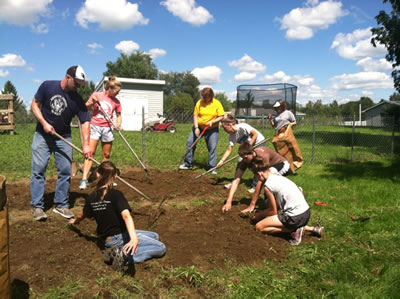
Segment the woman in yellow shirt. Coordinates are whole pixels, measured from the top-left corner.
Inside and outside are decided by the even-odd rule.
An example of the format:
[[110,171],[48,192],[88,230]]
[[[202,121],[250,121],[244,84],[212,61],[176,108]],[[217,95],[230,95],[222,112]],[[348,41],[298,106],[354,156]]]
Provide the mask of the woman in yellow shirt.
[[[220,102],[214,98],[214,91],[210,88],[204,88],[201,92],[202,98],[197,102],[194,110],[193,127],[187,142],[187,152],[192,145],[206,126],[210,127],[205,131],[204,136],[209,154],[208,163],[208,169],[216,167],[217,153],[217,147],[219,136],[219,123],[224,117],[224,109]],[[185,170],[192,169],[192,163],[196,147],[195,145],[190,152],[189,151],[184,160],[184,164],[180,165],[178,169]],[[216,169],[211,173],[216,175]]]

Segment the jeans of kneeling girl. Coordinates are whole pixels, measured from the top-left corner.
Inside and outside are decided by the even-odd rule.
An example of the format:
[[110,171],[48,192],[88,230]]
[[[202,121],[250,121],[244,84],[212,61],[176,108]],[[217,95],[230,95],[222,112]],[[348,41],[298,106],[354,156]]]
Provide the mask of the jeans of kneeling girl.
[[[159,235],[155,232],[139,230],[136,230],[139,242],[138,251],[134,254],[129,254],[128,259],[130,263],[140,263],[146,260],[156,257],[161,257],[166,253],[166,248],[164,244],[159,241]],[[123,233],[112,236],[106,238],[105,245],[107,247],[117,246],[122,248],[124,245],[130,241],[130,237],[127,231]]]

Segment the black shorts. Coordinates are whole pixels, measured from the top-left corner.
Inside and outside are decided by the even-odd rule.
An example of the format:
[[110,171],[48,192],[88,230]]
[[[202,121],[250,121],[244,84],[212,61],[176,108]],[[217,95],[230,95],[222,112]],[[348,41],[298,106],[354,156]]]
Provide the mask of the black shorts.
[[310,218],[310,209],[306,210],[306,211],[299,215],[294,216],[290,216],[283,214],[278,214],[278,218],[285,227],[289,229],[295,230],[298,228],[305,226],[308,222]]

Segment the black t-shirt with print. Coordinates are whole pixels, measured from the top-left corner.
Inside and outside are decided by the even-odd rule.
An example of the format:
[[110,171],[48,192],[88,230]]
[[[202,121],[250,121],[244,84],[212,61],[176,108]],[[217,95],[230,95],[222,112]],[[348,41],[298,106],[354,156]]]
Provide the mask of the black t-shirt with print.
[[85,217],[90,218],[94,218],[97,224],[97,235],[103,238],[119,234],[127,230],[126,226],[121,214],[122,210],[127,210],[132,211],[126,199],[121,191],[113,189],[108,191],[103,200],[100,199],[96,194],[96,192],[92,193],[86,201],[83,211]]

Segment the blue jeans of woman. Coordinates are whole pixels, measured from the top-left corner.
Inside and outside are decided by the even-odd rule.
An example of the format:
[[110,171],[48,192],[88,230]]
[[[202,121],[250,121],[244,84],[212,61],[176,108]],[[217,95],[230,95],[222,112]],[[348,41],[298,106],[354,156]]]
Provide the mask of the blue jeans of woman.
[[[71,176],[72,158],[72,149],[73,148],[57,137],[49,134],[42,134],[38,132],[35,132],[32,144],[32,156],[31,189],[31,207],[44,209],[44,204],[42,200],[45,190],[45,174],[51,154],[54,153],[55,162],[58,173],[58,177],[54,199],[55,205],[60,208],[69,208],[69,192]],[[72,138],[68,136],[67,140],[71,142]]]
[[[206,130],[203,136],[205,139],[209,155],[208,158],[208,169],[212,168],[216,166],[217,156],[217,148],[219,136],[219,128],[217,127],[215,128]],[[192,167],[192,164],[197,143],[192,149],[186,156],[184,162],[186,167]],[[186,150],[187,152],[197,138],[199,137],[195,135],[195,128],[193,127],[191,132],[187,141],[187,148]]]
[[[128,263],[140,263],[146,260],[156,257],[161,257],[166,253],[166,248],[164,244],[159,241],[159,235],[155,232],[139,230],[136,230],[139,242],[138,251],[134,254],[128,256]],[[108,247],[116,246],[118,247],[122,247],[131,240],[128,232],[123,232],[125,233],[115,235],[111,237],[106,238],[105,246]]]

